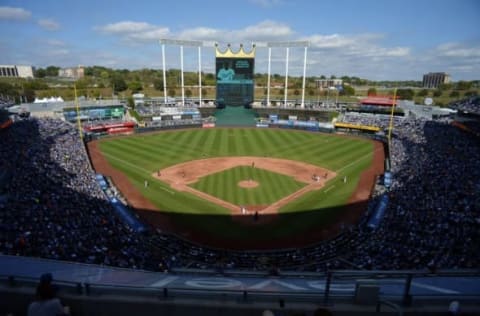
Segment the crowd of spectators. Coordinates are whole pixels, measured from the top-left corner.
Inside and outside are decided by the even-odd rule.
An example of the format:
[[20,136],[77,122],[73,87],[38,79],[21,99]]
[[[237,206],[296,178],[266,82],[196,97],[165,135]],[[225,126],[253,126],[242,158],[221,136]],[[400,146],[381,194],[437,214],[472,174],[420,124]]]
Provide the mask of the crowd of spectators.
[[[119,220],[95,179],[95,175],[89,164],[87,155],[74,127],[60,120],[46,119],[30,119],[18,121],[0,136],[0,170],[12,170],[12,175],[8,189],[8,199],[0,203],[0,253],[31,256],[161,271],[179,268],[218,269],[245,269],[254,271],[289,270],[322,271],[329,269],[408,269],[477,268],[480,261],[480,171],[477,164],[480,151],[478,139],[445,122],[405,118],[395,121],[391,149],[391,169],[394,180],[389,192],[390,202],[383,221],[377,230],[371,230],[364,224],[369,216],[369,211],[359,225],[346,227],[336,238],[305,248],[279,251],[244,252],[208,249],[156,230],[143,234],[135,233]],[[368,116],[355,114],[346,116],[353,123],[381,126],[389,121],[384,117]]]
[[115,216],[111,206],[95,180],[94,173],[90,166],[85,149],[74,126],[57,119],[42,118],[19,120],[0,135],[0,170],[7,170],[11,176],[0,204],[0,254],[19,255],[111,265],[132,268],[147,268],[152,256],[142,240]]
[[[374,126],[379,127],[383,129],[388,129],[390,122],[390,115],[386,114],[374,114],[370,113],[350,112],[345,112],[340,116],[339,121],[346,123],[356,124],[359,125]],[[398,116],[394,116],[393,119],[394,124],[398,125],[399,123],[403,121],[404,117]]]
[[4,96],[0,96],[0,109],[3,108],[13,106],[15,104],[15,100],[11,98]]
[[480,115],[480,96],[474,96],[458,101],[454,102],[448,106],[451,108],[465,112],[466,112],[475,114]]
[[407,119],[395,125],[391,149],[391,166],[394,179],[390,192],[390,202],[383,223],[376,232],[361,231],[360,235],[365,236],[364,242],[343,257],[361,268],[383,269],[460,268],[477,268],[480,261],[480,169],[476,157],[480,157],[480,150],[478,139],[445,122]]

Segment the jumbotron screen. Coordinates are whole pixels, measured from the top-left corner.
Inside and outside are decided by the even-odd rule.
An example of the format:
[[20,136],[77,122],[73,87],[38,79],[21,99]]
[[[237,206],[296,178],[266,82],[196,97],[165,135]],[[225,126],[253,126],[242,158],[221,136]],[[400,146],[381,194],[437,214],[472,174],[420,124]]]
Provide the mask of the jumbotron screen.
[[254,58],[216,58],[217,102],[220,107],[229,106],[248,106],[253,101],[254,85]]

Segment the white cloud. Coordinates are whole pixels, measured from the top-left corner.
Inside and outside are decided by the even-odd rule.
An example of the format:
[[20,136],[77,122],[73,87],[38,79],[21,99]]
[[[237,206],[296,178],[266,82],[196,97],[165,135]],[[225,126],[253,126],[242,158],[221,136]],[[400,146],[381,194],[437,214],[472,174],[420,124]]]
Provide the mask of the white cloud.
[[66,46],[66,43],[64,41],[53,39],[49,39],[45,41],[47,45],[48,44],[50,46],[62,47]]
[[241,29],[228,30],[205,27],[198,27],[184,30],[175,35],[183,39],[200,40],[211,41],[223,43],[230,43],[241,42],[245,43],[251,41],[253,42],[258,41],[273,41],[282,39],[291,38],[295,33],[288,25],[274,21],[266,20],[254,25],[248,26]]
[[405,57],[410,55],[410,48],[406,47],[394,47],[392,48],[388,48],[383,50],[384,56],[389,57]]
[[280,38],[284,39],[289,38],[294,34],[293,30],[286,24],[280,23],[273,21],[267,20],[253,26],[249,26],[236,32],[238,37],[242,38],[248,37],[248,38],[257,40],[268,39],[274,40]]
[[229,33],[227,31],[223,31],[219,29],[217,29],[206,27],[195,27],[197,28],[188,29],[181,32],[178,35],[179,38],[191,40],[205,40],[218,41],[220,37],[221,38],[225,38],[225,33]]
[[170,30],[166,27],[162,27],[150,24],[145,22],[125,21],[120,21],[122,22],[113,23],[102,26],[94,28],[104,34],[111,35],[115,35],[130,43],[128,44],[134,44],[138,42],[149,42],[161,39],[162,37],[166,37],[170,34]]
[[52,49],[50,49],[46,51],[46,53],[48,56],[52,56],[57,57],[55,56],[60,56],[64,55],[65,56],[69,55],[70,51],[68,49],[64,48],[60,49],[56,48]]
[[58,23],[52,19],[41,19],[37,21],[37,24],[43,28],[49,31],[54,31],[59,29],[60,27],[59,23]]
[[309,41],[312,47],[321,48],[336,48],[347,47],[355,43],[355,39],[346,37],[342,35],[336,34],[325,35],[317,34],[304,39]]
[[284,3],[282,0],[250,0],[251,3],[258,6],[266,8],[269,8],[280,5]]
[[436,48],[438,55],[447,57],[470,58],[480,57],[480,46],[469,47],[458,43],[447,43],[440,45]]
[[25,20],[31,17],[31,12],[21,8],[3,6],[1,7],[0,8],[0,20]]
[[131,33],[127,35],[127,38],[133,41],[150,42],[154,42],[162,38],[164,38],[168,36],[170,32],[168,28],[163,28],[159,27],[147,31]]
[[476,43],[462,43],[451,42],[447,43],[444,43],[428,50],[428,51],[418,55],[418,65],[427,72],[438,71],[443,71],[449,73],[454,81],[459,80],[478,80],[478,75],[480,72],[480,46]]
[[142,32],[145,31],[150,30],[155,27],[147,22],[121,21],[123,22],[119,22],[110,24],[96,28],[101,32],[113,34],[121,34]]

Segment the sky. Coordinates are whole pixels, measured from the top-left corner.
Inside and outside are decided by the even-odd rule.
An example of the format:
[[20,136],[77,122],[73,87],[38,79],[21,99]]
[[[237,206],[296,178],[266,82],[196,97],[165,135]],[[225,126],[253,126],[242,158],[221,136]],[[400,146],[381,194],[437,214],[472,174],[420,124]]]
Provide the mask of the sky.
[[[308,0],[223,0],[190,0],[133,1],[117,0],[0,0],[0,64],[31,65],[35,67],[58,66],[63,67],[96,65],[119,69],[163,68],[160,39],[202,40],[201,59],[202,71],[213,72],[215,65],[214,42],[224,49],[229,43],[235,52],[242,43],[247,51],[256,43],[255,73],[267,73],[268,49],[260,46],[267,42],[308,41],[306,76],[355,76],[371,80],[422,80],[422,74],[430,72],[448,72],[454,80],[480,80],[480,1],[476,0],[338,0],[334,1]],[[301,76],[303,71],[304,47],[291,47],[289,51],[288,75]],[[286,47],[273,47],[271,55],[271,72],[286,75]],[[198,48],[184,46],[184,71],[196,71],[198,66]],[[165,52],[166,68],[180,68],[180,46],[166,45]]]

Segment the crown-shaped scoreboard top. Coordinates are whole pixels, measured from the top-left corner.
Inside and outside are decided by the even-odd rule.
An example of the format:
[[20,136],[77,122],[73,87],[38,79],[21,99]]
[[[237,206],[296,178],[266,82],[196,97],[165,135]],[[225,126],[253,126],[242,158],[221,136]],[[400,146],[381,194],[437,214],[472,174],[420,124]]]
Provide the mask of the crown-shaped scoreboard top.
[[216,56],[218,58],[254,58],[255,56],[255,44],[252,44],[252,48],[249,53],[244,50],[243,44],[240,44],[240,49],[236,52],[232,51],[231,46],[230,44],[227,45],[227,49],[222,52],[219,48],[219,46],[216,42],[215,46]]

